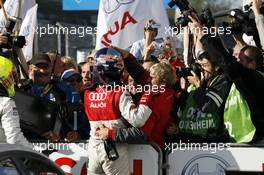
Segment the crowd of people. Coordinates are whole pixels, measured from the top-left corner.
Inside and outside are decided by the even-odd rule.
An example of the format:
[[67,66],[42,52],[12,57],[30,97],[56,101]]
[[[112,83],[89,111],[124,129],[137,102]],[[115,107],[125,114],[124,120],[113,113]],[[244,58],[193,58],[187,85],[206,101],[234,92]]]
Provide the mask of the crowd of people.
[[[180,141],[206,143],[210,142],[223,143],[229,142],[236,143],[262,143],[264,135],[264,112],[263,107],[264,91],[264,69],[263,65],[264,31],[264,18],[259,9],[262,4],[260,0],[251,0],[257,29],[262,48],[246,44],[238,35],[233,35],[237,43],[233,50],[226,50],[227,46],[217,37],[213,37],[202,32],[203,25],[195,13],[188,14],[190,21],[187,27],[192,34],[196,52],[194,62],[188,65],[183,55],[177,52],[173,38],[167,37],[161,41],[156,38],[159,29],[156,21],[151,19],[146,22],[144,29],[144,38],[134,43],[129,51],[113,46],[94,51],[87,58],[86,62],[76,63],[72,58],[60,55],[54,51],[34,55],[28,63],[28,77],[31,81],[31,85],[23,89],[28,93],[45,100],[50,100],[62,106],[77,106],[78,110],[68,111],[63,114],[62,126],[58,132],[51,130],[40,134],[28,129],[22,128],[19,123],[19,112],[13,99],[15,92],[15,65],[8,58],[0,57],[0,107],[1,127],[0,141],[33,147],[27,140],[44,140],[73,142],[80,140],[89,140],[89,174],[129,174],[129,168],[127,144],[131,142],[148,141],[156,142],[161,148],[165,148],[165,142],[176,142]],[[110,151],[105,147],[106,143],[114,142],[117,158],[113,162]],[[6,35],[0,34],[0,45],[7,42]]]

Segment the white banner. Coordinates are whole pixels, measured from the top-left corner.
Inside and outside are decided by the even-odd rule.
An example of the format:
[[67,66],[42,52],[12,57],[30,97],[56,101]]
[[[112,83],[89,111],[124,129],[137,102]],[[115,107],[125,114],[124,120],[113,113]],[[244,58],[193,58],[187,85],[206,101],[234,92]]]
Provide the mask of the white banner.
[[33,50],[33,44],[35,32],[35,30],[37,27],[37,12],[38,6],[36,3],[36,5],[27,11],[25,18],[23,21],[21,26],[19,35],[21,36],[25,36],[26,40],[26,44],[23,48],[22,50],[24,54],[26,61],[28,61],[32,58]]
[[130,46],[136,41],[143,38],[144,25],[147,20],[152,19],[161,24],[158,37],[164,37],[166,32],[165,31],[165,27],[169,27],[168,17],[162,0],[101,0],[100,3],[98,18],[97,23],[97,31],[96,50],[107,46],[110,44],[123,48],[126,48]]
[[[128,147],[130,166],[130,172],[134,175],[158,175],[160,166],[165,163],[169,165],[168,175],[224,175],[225,170],[228,169],[244,171],[263,172],[264,168],[264,147],[231,147],[227,144],[227,149],[224,144],[209,144],[201,146],[190,147],[185,145],[174,149],[172,153],[168,155],[168,162],[159,162],[159,154],[150,144],[130,144]],[[41,152],[48,151],[49,157],[52,160],[69,175],[87,175],[88,155],[88,143],[84,142],[78,143],[51,143],[33,143],[35,149]]]
[[[18,17],[22,19],[23,20],[28,10],[34,6],[35,4],[36,6],[35,0],[6,0],[6,2],[4,4],[5,9],[8,16]],[[1,32],[4,28],[5,30],[6,22],[7,22],[4,16],[3,9],[1,9],[0,12],[0,30]],[[19,5],[19,1],[21,1],[21,5],[20,14],[18,14]]]

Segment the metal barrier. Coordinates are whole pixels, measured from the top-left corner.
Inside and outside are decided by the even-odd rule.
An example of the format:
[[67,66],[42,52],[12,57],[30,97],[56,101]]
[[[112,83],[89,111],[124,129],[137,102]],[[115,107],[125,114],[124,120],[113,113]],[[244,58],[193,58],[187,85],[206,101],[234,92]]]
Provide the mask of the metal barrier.
[[[52,160],[57,164],[69,175],[87,175],[88,149],[88,141],[80,141],[72,143],[62,142],[57,143],[46,141],[35,141],[33,142],[35,150],[45,154]],[[163,157],[162,151],[158,144],[151,142],[141,142],[139,143],[129,143],[128,148],[130,163],[131,167],[130,168],[131,172],[133,172],[133,175],[141,175],[145,174],[158,175],[162,175],[163,161],[162,159]]]
[[[198,174],[218,175],[223,174],[227,170],[226,174],[263,173],[264,165],[264,145],[262,144],[253,145],[241,144],[223,144],[219,145],[213,144],[203,144],[191,143],[183,148],[175,147],[169,154],[165,152],[163,160],[163,151],[155,142],[141,142],[137,143],[129,144],[128,148],[129,152],[130,164],[131,165],[130,169],[133,175],[181,175]],[[59,143],[55,143],[44,141],[34,141],[35,148],[47,155],[56,163],[63,168],[64,171],[71,175],[87,175],[87,167],[88,157],[87,153],[88,145],[88,141],[83,141],[72,143],[61,142]]]
[[155,150],[158,154],[158,163],[157,161],[158,167],[158,175],[162,175],[163,173],[162,174],[163,164],[163,154],[162,150],[158,144],[154,142],[141,142],[139,143],[129,143],[129,145],[137,145],[135,146],[144,145],[151,145]]

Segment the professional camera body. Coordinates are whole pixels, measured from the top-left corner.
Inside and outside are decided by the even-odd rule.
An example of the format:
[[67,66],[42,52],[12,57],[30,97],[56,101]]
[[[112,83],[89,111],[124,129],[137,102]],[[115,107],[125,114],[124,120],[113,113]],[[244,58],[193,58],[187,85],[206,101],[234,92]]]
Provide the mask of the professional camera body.
[[168,5],[171,9],[172,8],[176,5],[180,10],[180,11],[184,12],[182,11],[186,11],[190,10],[189,3],[187,0],[173,0],[169,2]]
[[197,63],[194,63],[189,66],[191,67],[185,68],[180,68],[176,69],[176,75],[179,77],[183,77],[185,78],[189,76],[193,76],[192,72],[191,74],[192,70],[199,78],[201,78],[200,75],[202,71],[201,65]]
[[[184,16],[179,17],[176,22],[175,24],[178,28],[178,26],[182,27],[186,27],[187,26],[189,22],[191,22],[189,18],[188,17],[192,12],[196,13],[194,9],[189,6],[189,2],[186,0],[173,0],[168,4],[171,8],[175,5],[179,8],[183,15]],[[214,17],[213,19],[212,11],[211,13],[210,9],[204,9],[199,17],[199,19],[203,25],[204,25],[209,28],[214,26],[215,22]]]
[[172,8],[176,5],[180,10],[183,15],[184,16],[179,17],[175,23],[176,26],[179,27],[185,27],[187,26],[189,22],[191,22],[189,18],[188,19],[188,15],[190,15],[192,11],[192,9],[189,5],[189,2],[186,0],[173,0],[168,4],[170,8]]
[[23,48],[25,46],[26,42],[25,37],[23,36],[12,36],[11,34],[7,33],[6,35],[8,38],[8,43],[3,45],[1,45],[3,49],[4,48],[10,49],[13,48],[14,46],[16,47]]
[[7,23],[5,29],[6,27],[6,31],[5,36],[9,37],[8,38],[8,43],[4,45],[1,45],[3,49],[4,48],[10,49],[13,48],[14,46],[16,47],[23,48],[25,46],[26,42],[26,40],[24,36],[13,36],[12,33],[14,28],[16,24],[20,19],[19,19],[15,17],[8,17]]

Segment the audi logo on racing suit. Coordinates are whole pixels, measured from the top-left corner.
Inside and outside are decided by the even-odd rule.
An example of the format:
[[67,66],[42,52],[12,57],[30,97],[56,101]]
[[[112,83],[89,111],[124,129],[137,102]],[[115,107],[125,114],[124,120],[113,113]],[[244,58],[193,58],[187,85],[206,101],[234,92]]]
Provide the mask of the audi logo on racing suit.
[[90,93],[89,96],[89,100],[94,101],[102,101],[106,99],[107,95],[107,93]]

